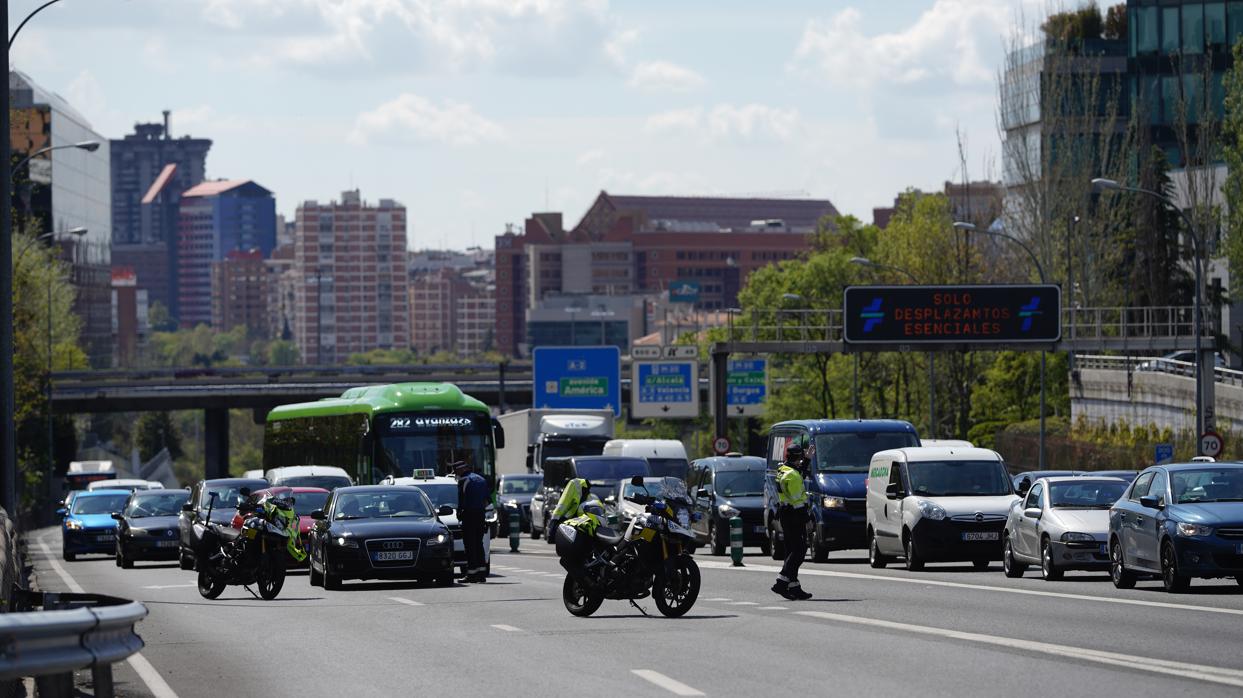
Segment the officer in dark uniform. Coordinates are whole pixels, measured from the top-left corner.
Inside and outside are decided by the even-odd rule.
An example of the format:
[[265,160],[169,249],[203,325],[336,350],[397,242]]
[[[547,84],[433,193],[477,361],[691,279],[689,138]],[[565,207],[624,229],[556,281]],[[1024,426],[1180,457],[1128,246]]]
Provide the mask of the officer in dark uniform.
[[470,464],[463,460],[452,464],[459,486],[459,506],[458,513],[467,560],[466,572],[463,581],[467,583],[486,583],[486,567],[484,561],[483,539],[486,528],[485,521],[486,509],[490,496],[490,489],[486,480],[478,474],[474,472]]

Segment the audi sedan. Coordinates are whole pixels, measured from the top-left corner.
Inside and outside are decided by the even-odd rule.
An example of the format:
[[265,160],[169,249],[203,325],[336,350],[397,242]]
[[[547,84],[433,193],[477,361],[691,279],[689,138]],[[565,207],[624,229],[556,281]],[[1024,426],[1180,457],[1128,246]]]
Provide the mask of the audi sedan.
[[1166,591],[1173,593],[1187,590],[1193,578],[1217,578],[1230,577],[1243,586],[1243,463],[1192,463],[1152,466],[1141,473],[1110,511],[1110,570],[1113,583],[1119,588],[1132,588],[1140,574],[1159,575]]
[[189,489],[152,489],[135,491],[127,500],[123,511],[111,514],[117,523],[115,558],[117,566],[127,569],[132,568],[136,560],[177,560],[179,541],[178,521],[182,506],[189,501]]
[[1108,536],[1110,507],[1125,493],[1128,482],[1115,478],[1049,477],[1037,479],[1031,486],[1024,499],[1011,508],[1003,535],[1003,569],[1007,577],[1021,577],[1029,565],[1039,565],[1042,577],[1048,581],[1060,580],[1066,570],[1104,570],[1108,568]]
[[444,587],[453,584],[453,540],[448,527],[438,517],[453,514],[450,506],[434,507],[429,497],[416,487],[399,485],[341,487],[333,491],[323,509],[310,513],[314,523],[310,537],[310,584],[330,590],[339,589],[344,579],[431,580]]

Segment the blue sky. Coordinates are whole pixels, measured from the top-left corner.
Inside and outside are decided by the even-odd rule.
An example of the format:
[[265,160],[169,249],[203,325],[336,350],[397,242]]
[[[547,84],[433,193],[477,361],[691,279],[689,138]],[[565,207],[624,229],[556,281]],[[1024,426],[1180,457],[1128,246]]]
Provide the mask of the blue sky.
[[[807,192],[864,219],[906,187],[933,189],[961,176],[955,133],[964,132],[969,145],[969,174],[976,179],[999,174],[999,147],[995,119],[996,72],[1016,15],[1034,0],[836,0],[806,1],[664,0],[65,0],[32,20],[14,45],[12,65],[73,102],[104,135],[116,138],[171,108],[173,134],[213,138],[209,177],[253,179],[276,192],[278,210],[290,216],[301,200],[334,198],[345,188],[360,187],[366,199],[396,198],[410,209],[412,248],[491,246],[493,236],[537,210],[560,210],[573,224],[600,189],[626,194],[755,195]],[[20,21],[40,0],[10,0],[10,23]]]

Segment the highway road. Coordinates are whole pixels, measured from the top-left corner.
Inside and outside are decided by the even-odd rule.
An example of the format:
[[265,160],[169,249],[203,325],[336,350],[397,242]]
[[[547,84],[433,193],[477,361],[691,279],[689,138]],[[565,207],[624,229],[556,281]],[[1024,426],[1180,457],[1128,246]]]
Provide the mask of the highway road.
[[549,545],[524,538],[520,554],[510,554],[505,540],[494,545],[493,574],[488,584],[437,588],[387,583],[353,583],[334,593],[310,586],[304,573],[290,578],[278,599],[267,603],[234,586],[213,602],[198,596],[194,575],[171,564],[141,563],[133,570],[119,570],[110,558],[89,556],[70,563],[60,559],[59,528],[32,533],[30,547],[39,584],[46,591],[91,591],[142,600],[151,613],[138,627],[147,644],[139,659],[116,667],[118,692],[126,696],[318,696],[473,695],[502,692],[530,695],[773,695],[775,691],[828,695],[1010,696],[1105,695],[1219,696],[1243,691],[1243,593],[1233,580],[1195,583],[1190,594],[1167,596],[1156,581],[1141,581],[1136,590],[1117,591],[1103,574],[1069,573],[1065,582],[1045,583],[1032,572],[1018,581],[1004,578],[997,563],[988,572],[957,565],[932,565],[923,573],[867,567],[864,550],[835,554],[829,563],[804,565],[803,584],[816,598],[806,602],[788,602],[769,591],[776,563],[755,553],[746,556],[744,568],[731,568],[728,559],[697,555],[704,572],[700,601],[684,619],[660,618],[650,600],[638,602],[652,617],[622,602],[606,602],[594,618],[570,617],[560,602],[562,574]]

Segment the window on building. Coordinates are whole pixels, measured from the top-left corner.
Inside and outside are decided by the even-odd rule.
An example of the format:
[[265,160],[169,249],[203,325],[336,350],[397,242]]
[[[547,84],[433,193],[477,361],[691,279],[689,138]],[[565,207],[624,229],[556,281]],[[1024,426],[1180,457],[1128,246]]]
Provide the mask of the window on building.
[[1226,42],[1227,33],[1226,28],[1226,4],[1222,2],[1213,2],[1204,4],[1204,17],[1207,42],[1214,53],[1222,53],[1228,50]]
[[1227,24],[1227,30],[1228,44],[1233,45],[1243,34],[1243,1],[1231,1],[1226,4]]
[[1164,55],[1176,55],[1180,49],[1180,30],[1179,19],[1180,7],[1162,7],[1161,22],[1161,50]]
[[1161,101],[1161,118],[1157,123],[1171,125],[1176,122],[1181,104],[1179,80],[1179,76],[1162,76],[1160,89]]
[[1205,43],[1204,10],[1203,4],[1196,3],[1182,5],[1182,51],[1187,54],[1198,54],[1203,52]]

